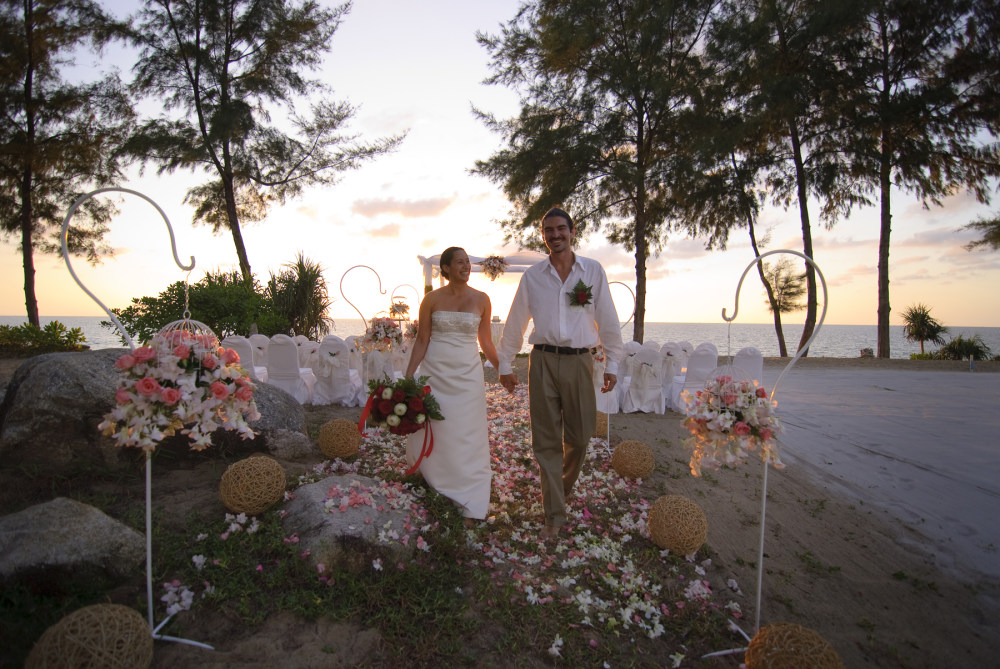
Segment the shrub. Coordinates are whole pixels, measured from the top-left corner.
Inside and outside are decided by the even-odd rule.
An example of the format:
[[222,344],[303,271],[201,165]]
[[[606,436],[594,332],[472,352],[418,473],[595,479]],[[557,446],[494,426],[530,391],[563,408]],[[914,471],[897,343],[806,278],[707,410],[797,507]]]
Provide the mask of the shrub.
[[937,359],[938,356],[934,353],[913,353],[908,357],[912,360],[928,360]]
[[17,326],[0,325],[0,354],[11,356],[31,356],[54,352],[75,352],[90,348],[85,345],[85,338],[80,328],[70,329],[58,321],[53,321],[41,328],[27,322]]
[[954,338],[942,347],[937,353],[937,357],[941,359],[956,360],[968,360],[970,356],[975,360],[989,360],[992,356],[992,352],[988,345],[983,341],[980,335],[976,334],[969,338],[965,338],[960,335]]

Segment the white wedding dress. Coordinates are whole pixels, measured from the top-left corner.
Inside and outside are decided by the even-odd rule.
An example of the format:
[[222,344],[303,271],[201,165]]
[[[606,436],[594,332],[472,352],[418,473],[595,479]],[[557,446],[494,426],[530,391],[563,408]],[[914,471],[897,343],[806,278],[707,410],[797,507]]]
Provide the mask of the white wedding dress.
[[[461,506],[465,518],[484,519],[488,511],[492,477],[488,436],[484,376],[477,340],[480,315],[465,312],[437,311],[431,314],[432,328],[428,348],[416,374],[428,376],[432,395],[438,400],[444,421],[432,421],[433,452],[421,462],[419,470],[429,485]],[[410,467],[418,459],[423,445],[425,429],[408,436],[406,454]]]

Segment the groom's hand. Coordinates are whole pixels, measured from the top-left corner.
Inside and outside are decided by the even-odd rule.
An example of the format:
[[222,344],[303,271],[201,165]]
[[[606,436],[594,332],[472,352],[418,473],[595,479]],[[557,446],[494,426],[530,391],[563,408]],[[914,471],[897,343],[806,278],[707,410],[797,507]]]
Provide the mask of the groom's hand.
[[617,376],[614,374],[604,373],[604,385],[601,389],[601,393],[607,393],[614,389],[617,382]]
[[513,393],[515,388],[517,384],[517,379],[516,374],[513,373],[509,374],[503,374],[499,376],[499,382],[509,393]]

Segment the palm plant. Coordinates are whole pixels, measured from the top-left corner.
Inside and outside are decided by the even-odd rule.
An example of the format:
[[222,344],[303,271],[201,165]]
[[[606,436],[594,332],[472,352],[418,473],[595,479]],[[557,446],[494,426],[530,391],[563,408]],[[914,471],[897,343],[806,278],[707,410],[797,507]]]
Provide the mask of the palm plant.
[[924,351],[924,342],[928,341],[943,345],[944,343],[943,335],[948,332],[948,328],[942,325],[930,315],[930,308],[923,304],[919,303],[906,308],[903,312],[902,316],[904,323],[904,335],[908,341],[919,341],[922,355]]
[[332,302],[329,296],[321,265],[307,258],[300,251],[295,262],[284,266],[286,269],[277,275],[272,274],[265,292],[275,311],[287,318],[294,334],[302,334],[317,340],[332,330],[333,322],[326,314]]
[[992,352],[990,348],[982,339],[980,335],[976,334],[969,338],[965,338],[960,335],[954,338],[942,347],[937,354],[941,359],[958,360],[966,360],[970,358],[977,360],[987,360],[991,358]]

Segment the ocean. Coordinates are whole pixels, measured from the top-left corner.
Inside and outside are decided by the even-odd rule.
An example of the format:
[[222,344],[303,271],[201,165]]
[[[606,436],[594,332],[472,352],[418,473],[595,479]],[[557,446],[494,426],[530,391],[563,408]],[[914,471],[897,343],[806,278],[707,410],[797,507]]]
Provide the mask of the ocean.
[[[773,324],[728,324],[724,323],[646,323],[645,339],[662,343],[686,340],[695,345],[708,341],[716,345],[720,355],[734,353],[744,346],[753,346],[761,350],[765,357],[777,357],[778,347]],[[862,348],[877,349],[877,329],[875,325],[824,325],[809,349],[812,357],[858,358]],[[100,326],[100,322],[108,317],[42,317],[42,325],[56,319],[70,328],[77,327],[84,333],[88,345],[93,349],[122,347],[121,341],[115,333]],[[995,354],[1000,354],[1000,327],[950,327],[946,340],[959,335],[970,337],[978,334]],[[906,341],[902,326],[891,326],[890,350],[892,358],[908,358],[911,353],[920,353],[919,343]],[[345,319],[336,321],[333,333],[343,337],[364,334],[364,323],[359,319]],[[794,351],[802,331],[802,325],[787,325],[784,329],[786,342],[790,351]],[[27,321],[23,316],[0,316],[0,325],[18,325]],[[628,323],[622,329],[623,341],[632,339],[632,324]],[[936,350],[937,345],[925,344],[926,351]],[[522,351],[528,351],[526,342]]]

